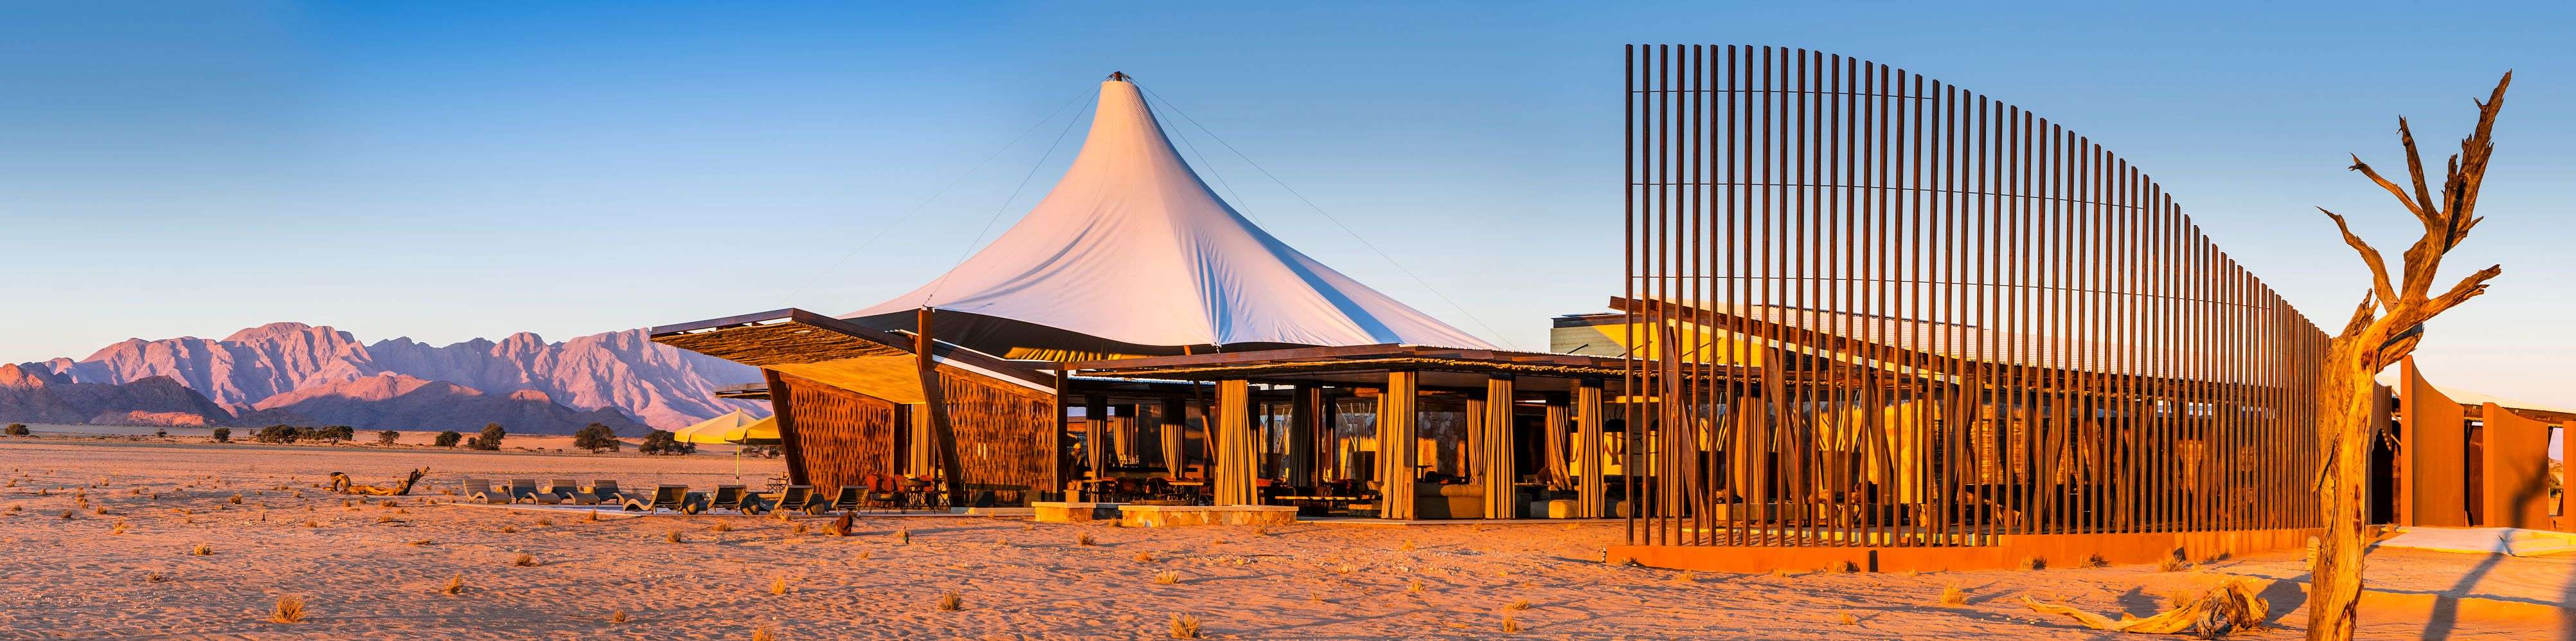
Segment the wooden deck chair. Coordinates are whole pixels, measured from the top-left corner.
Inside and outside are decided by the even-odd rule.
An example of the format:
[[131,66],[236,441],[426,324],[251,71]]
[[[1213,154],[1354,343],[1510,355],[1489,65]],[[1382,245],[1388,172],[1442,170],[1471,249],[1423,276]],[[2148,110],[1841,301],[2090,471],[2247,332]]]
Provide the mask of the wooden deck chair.
[[648,491],[623,499],[622,510],[632,512],[652,512],[663,509],[686,512],[687,500],[690,494],[684,485],[658,485]]
[[589,504],[618,504],[625,500],[624,496],[615,480],[609,479],[594,480],[592,485],[576,488],[577,493],[584,495]]
[[464,502],[491,504],[504,504],[509,502],[507,493],[499,490],[488,480],[468,477],[460,480],[460,488],[458,493]]
[[688,514],[695,514],[714,509],[730,509],[739,512],[745,511],[743,504],[748,493],[743,485],[718,485],[712,493],[703,493],[691,492],[683,502],[682,512]]
[[511,479],[507,495],[510,503],[551,504],[559,502],[559,497],[539,490],[534,479]]
[[811,485],[791,485],[784,488],[774,500],[756,493],[747,494],[744,505],[746,513],[793,512],[812,514],[824,504]]
[[867,488],[856,485],[841,485],[826,493],[821,494],[818,498],[821,512],[829,512],[854,513],[861,509],[861,503]]
[[589,494],[580,491],[576,482],[569,479],[550,479],[547,484],[540,488],[541,493],[554,495],[556,503],[586,505],[597,503],[596,499],[591,498]]

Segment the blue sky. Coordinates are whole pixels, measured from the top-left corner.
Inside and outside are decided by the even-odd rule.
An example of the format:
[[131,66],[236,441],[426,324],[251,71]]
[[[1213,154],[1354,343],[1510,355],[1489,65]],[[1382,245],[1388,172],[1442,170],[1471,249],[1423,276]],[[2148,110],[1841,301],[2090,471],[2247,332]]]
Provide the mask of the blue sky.
[[1121,69],[1337,218],[1396,254],[1418,283],[1196,128],[1174,123],[1200,167],[1250,216],[1304,251],[1457,325],[1526,348],[1543,348],[1547,316],[1598,309],[1617,283],[1619,58],[1622,43],[1752,43],[1821,49],[1899,65],[2026,107],[2102,142],[2160,179],[2216,240],[2313,316],[2336,322],[2364,288],[2362,272],[2312,206],[2341,210],[2391,250],[2409,240],[2407,217],[2343,164],[2349,151],[2394,168],[2393,118],[2411,116],[2428,148],[2450,147],[2499,72],[2517,70],[2477,236],[2455,253],[2459,268],[2505,264],[2493,293],[2438,322],[2421,356],[2435,382],[2504,396],[2576,406],[2569,202],[2576,196],[2576,13],[2561,5],[2466,7],[2159,3],[2150,9],[2067,3],[1970,9],[1915,3],[1588,6],[1486,3],[1226,9],[1179,3],[942,5],[571,3],[0,4],[0,244],[9,255],[0,293],[0,362],[80,355],[126,337],[212,336],[279,319],[335,325],[371,340],[401,335],[438,343],[531,330],[553,338],[790,306],[845,313],[918,285],[958,258],[995,215],[1004,226],[1037,199],[1071,154],[1046,143],[1079,117],[1047,116]]

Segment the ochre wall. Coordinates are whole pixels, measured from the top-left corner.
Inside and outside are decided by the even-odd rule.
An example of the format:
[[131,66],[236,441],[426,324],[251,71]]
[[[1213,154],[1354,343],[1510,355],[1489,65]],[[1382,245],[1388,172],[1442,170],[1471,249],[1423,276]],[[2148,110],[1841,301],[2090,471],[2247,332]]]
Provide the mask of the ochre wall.
[[825,487],[858,484],[867,473],[885,474],[895,472],[896,433],[900,428],[896,406],[889,401],[792,375],[770,371],[772,390],[780,418],[781,438],[786,441],[792,479],[795,483]]
[[2545,423],[2517,415],[2493,403],[2482,406],[2484,445],[2482,450],[2484,462],[2483,515],[2488,522],[2476,524],[2483,527],[2508,527],[2550,529],[2552,525],[2549,515],[2548,427]]
[[2466,527],[2470,525],[2465,504],[2465,414],[2460,405],[2428,384],[2409,358],[2401,364],[2401,478],[2405,479],[2400,499],[2400,524],[2406,525]]

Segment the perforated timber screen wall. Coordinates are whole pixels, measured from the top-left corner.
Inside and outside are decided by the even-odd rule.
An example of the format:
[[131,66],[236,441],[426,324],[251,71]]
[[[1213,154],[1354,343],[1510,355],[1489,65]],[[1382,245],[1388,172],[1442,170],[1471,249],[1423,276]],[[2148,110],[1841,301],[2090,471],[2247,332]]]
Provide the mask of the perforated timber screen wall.
[[2086,138],[2011,105],[1885,65],[1815,52],[1772,47],[1640,45],[1627,49],[1625,309],[1632,331],[1625,406],[1632,458],[1622,468],[1632,545],[1978,546],[2010,534],[2177,532],[2316,527],[2311,490],[2321,463],[2308,401],[2325,335],[2203,235],[2150,178]]

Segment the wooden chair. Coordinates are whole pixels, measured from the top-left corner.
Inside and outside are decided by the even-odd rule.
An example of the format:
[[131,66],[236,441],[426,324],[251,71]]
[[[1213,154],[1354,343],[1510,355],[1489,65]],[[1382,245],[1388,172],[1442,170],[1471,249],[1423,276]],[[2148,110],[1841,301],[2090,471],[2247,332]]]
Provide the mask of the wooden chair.
[[648,491],[623,500],[622,510],[632,512],[652,512],[664,509],[690,513],[688,498],[692,495],[684,485],[659,485]]

